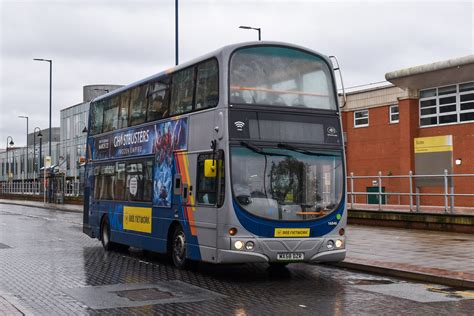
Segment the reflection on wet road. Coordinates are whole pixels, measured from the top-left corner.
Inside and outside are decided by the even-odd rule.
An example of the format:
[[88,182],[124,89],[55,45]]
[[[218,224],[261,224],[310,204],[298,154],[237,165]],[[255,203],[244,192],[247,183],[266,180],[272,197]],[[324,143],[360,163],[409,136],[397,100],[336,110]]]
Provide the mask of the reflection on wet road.
[[202,264],[194,271],[181,271],[174,268],[164,256],[133,249],[125,252],[105,253],[98,241],[82,234],[81,214],[52,211],[12,205],[0,205],[0,298],[9,301],[18,309],[36,314],[75,314],[79,313],[142,314],[232,314],[236,315],[287,314],[329,315],[366,314],[468,314],[474,310],[474,293],[469,291],[409,282],[325,266],[296,264],[284,269],[270,269],[264,264],[253,264],[222,266]]

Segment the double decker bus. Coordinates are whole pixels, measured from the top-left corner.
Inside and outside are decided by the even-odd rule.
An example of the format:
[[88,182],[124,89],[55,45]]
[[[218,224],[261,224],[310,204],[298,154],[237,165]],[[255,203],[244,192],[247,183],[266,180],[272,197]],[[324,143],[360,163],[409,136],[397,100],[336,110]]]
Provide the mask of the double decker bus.
[[216,263],[235,263],[260,262],[272,265],[285,265],[292,262],[317,262],[340,261],[345,257],[346,202],[344,153],[339,106],[332,64],[328,57],[308,49],[291,44],[263,41],[230,45],[187,63],[100,96],[91,102],[88,135],[83,230],[89,236],[100,239],[104,248],[108,250],[125,245],[160,253],[168,253],[177,267],[184,268],[197,261]]

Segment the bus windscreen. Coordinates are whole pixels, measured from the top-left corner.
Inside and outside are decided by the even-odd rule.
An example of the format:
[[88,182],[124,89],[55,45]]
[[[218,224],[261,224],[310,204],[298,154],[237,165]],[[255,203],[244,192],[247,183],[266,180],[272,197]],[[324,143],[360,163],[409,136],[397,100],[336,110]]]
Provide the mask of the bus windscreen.
[[232,56],[230,67],[230,104],[243,104],[294,107],[329,110],[336,110],[336,103],[332,81],[331,72],[326,62],[320,57],[298,49],[267,45],[269,46],[248,47],[237,50]]

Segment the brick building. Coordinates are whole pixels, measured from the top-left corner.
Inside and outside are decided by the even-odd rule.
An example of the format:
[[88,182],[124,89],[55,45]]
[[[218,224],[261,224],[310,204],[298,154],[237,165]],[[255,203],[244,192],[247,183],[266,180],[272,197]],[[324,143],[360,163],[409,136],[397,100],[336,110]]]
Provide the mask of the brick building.
[[[374,88],[348,92],[346,105],[343,109],[342,115],[346,144],[348,176],[352,173],[356,176],[376,176],[380,171],[383,176],[408,175],[411,170],[415,174],[442,174],[445,168],[449,174],[474,174],[474,55],[395,71],[385,74],[390,84]],[[386,193],[410,192],[410,183],[408,178],[390,178],[380,179]],[[474,194],[474,177],[453,177],[453,182],[449,182],[449,190],[453,189],[456,194]],[[414,192],[418,186],[421,193],[443,193],[445,189],[443,178],[436,178],[438,180],[422,184],[424,179],[415,180],[412,186]],[[378,178],[354,180],[354,192],[364,192],[378,186]],[[444,196],[421,196],[421,203],[425,205],[444,205]],[[386,204],[410,204],[407,196],[393,194],[387,197]],[[454,206],[474,206],[474,197],[456,196]],[[425,142],[434,142],[445,141],[442,147],[430,147],[425,153],[416,146]],[[356,202],[367,203],[368,195],[358,195]],[[451,157],[440,162],[440,156]],[[435,178],[425,178],[430,181]]]

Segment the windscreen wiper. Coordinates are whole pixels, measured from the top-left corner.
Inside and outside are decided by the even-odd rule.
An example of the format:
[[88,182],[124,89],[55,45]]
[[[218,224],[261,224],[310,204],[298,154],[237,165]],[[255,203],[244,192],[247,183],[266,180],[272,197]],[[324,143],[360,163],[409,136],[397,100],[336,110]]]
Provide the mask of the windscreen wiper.
[[310,151],[303,149],[298,148],[292,145],[285,143],[280,143],[276,146],[278,146],[278,148],[285,149],[301,153],[308,155],[318,156],[322,156],[335,157],[335,155],[334,154],[330,154],[317,152]]
[[268,152],[267,152],[256,146],[250,143],[245,141],[241,141],[240,144],[245,147],[259,154],[271,156],[280,156],[289,157],[289,155],[276,153]]

